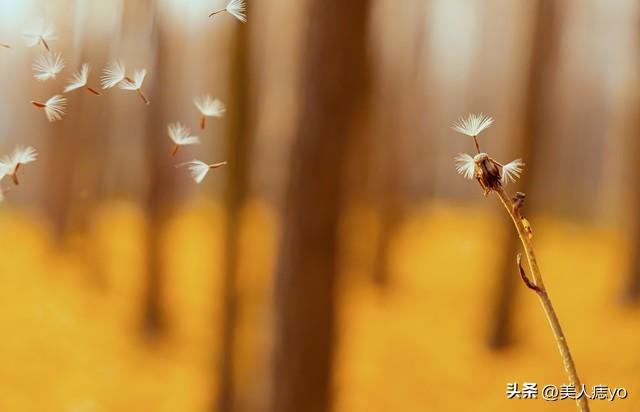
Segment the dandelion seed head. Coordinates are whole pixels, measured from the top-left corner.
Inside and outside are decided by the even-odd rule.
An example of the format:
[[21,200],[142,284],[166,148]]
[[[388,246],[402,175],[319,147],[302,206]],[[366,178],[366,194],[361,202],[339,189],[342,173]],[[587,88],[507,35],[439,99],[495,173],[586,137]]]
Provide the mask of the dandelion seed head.
[[469,114],[466,118],[462,117],[455,122],[452,127],[453,130],[471,137],[477,137],[481,132],[489,127],[494,123],[494,119],[481,113],[479,114]]
[[53,122],[57,120],[61,120],[65,113],[66,109],[67,99],[60,95],[56,95],[47,100],[44,106],[45,115],[50,122]]
[[0,175],[4,176],[12,174],[16,169],[18,165],[24,165],[33,162],[37,159],[37,151],[33,147],[29,146],[25,147],[21,146],[17,146],[14,150],[11,155],[5,155],[0,161],[0,170]]
[[25,37],[25,43],[27,47],[33,47],[43,43],[54,41],[58,39],[55,32],[56,31],[55,27],[52,23],[48,22],[43,18],[40,18],[33,26],[23,32],[23,36]]
[[61,72],[64,67],[64,61],[60,53],[47,53],[37,57],[32,65],[35,78],[40,81],[46,81],[50,79],[55,79],[57,74]]
[[193,101],[195,105],[202,115],[208,117],[222,117],[226,111],[226,107],[224,103],[218,99],[211,96],[207,94],[207,95],[200,96],[196,97]]
[[192,178],[198,185],[202,182],[210,170],[210,166],[206,163],[202,161],[193,159],[194,160],[178,165],[178,167],[187,166],[190,172]]
[[103,73],[101,77],[101,84],[104,89],[112,88],[125,80],[126,74],[126,68],[120,61],[116,61],[109,64],[108,66],[104,68]]
[[38,153],[33,147],[29,146],[26,147],[18,146],[14,151],[12,155],[12,161],[14,165],[22,164],[21,165],[27,164],[33,162],[37,159]]
[[141,89],[147,73],[146,69],[142,69],[140,70],[136,70],[133,77],[132,81],[127,79],[125,79],[119,83],[118,87],[124,90],[129,90],[136,91]]
[[197,136],[192,136],[190,129],[189,129],[180,123],[178,121],[177,123],[168,124],[168,133],[169,137],[176,146],[192,145],[201,143]]
[[74,73],[71,79],[69,79],[69,84],[65,87],[64,92],[65,93],[87,86],[88,78],[91,68],[87,63],[84,63],[79,71]]
[[245,0],[230,0],[226,7],[226,11],[245,24],[247,22],[246,11],[246,7]]

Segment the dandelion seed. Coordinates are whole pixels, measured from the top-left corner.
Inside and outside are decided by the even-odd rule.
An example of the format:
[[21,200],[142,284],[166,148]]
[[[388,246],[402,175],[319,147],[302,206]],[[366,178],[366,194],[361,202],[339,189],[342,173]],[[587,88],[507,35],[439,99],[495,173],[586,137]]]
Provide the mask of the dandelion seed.
[[1,43],[0,42],[0,47],[9,49],[12,47],[9,44]]
[[44,103],[33,101],[31,102],[35,107],[44,109],[45,114],[48,120],[51,122],[62,119],[66,111],[66,105],[67,99],[59,95],[55,95],[49,99]]
[[215,15],[226,11],[227,12],[245,24],[247,22],[246,13],[246,7],[245,0],[230,0],[225,8],[211,13],[208,17],[211,17]]
[[30,163],[36,160],[38,155],[35,149],[30,146],[26,147],[18,146],[11,155],[5,156],[0,160],[0,165],[5,172],[4,175],[10,176],[15,185],[19,185],[19,181],[17,175],[20,166]]
[[222,117],[226,111],[226,107],[224,103],[218,99],[214,99],[209,95],[205,95],[196,97],[193,101],[195,105],[201,113],[200,124],[201,129],[205,129],[206,119],[208,117]]
[[173,156],[175,156],[181,146],[200,144],[200,139],[196,136],[192,136],[189,129],[178,122],[179,123],[173,123],[168,125],[168,133],[169,137],[174,144],[171,154]]
[[460,118],[452,127],[453,130],[471,137],[476,137],[484,130],[492,125],[494,121],[492,117],[481,114],[470,114],[465,118]]
[[87,91],[99,96],[102,94],[93,88],[88,86],[88,78],[91,68],[88,64],[84,63],[81,67],[80,71],[73,73],[72,77],[69,81],[69,84],[65,88],[63,92],[65,93],[82,88],[85,88]]
[[55,79],[57,74],[61,72],[64,67],[64,61],[60,53],[46,53],[48,54],[37,56],[32,66],[35,78],[40,81],[46,81],[50,79]]
[[125,80],[126,76],[126,70],[124,65],[120,61],[115,61],[110,64],[103,70],[103,74],[101,77],[101,83],[103,89],[113,88],[120,83]]
[[198,184],[202,182],[210,170],[224,166],[228,163],[225,161],[217,163],[209,164],[199,160],[191,160],[193,161],[186,162],[176,166],[179,167],[188,166],[192,179]]
[[519,178],[522,171],[525,165],[521,159],[517,159],[503,166],[501,172],[501,184],[505,187],[509,182],[513,183]]
[[32,47],[36,46],[40,44],[48,51],[50,51],[49,42],[54,41],[58,39],[55,33],[55,27],[53,24],[46,22],[42,17],[33,27],[25,31],[23,34],[24,35],[27,47]]
[[470,114],[465,118],[461,118],[456,121],[452,127],[453,130],[466,135],[472,137],[478,154],[480,153],[480,149],[477,137],[481,132],[492,125],[494,121],[494,119],[481,113],[479,114]]
[[146,105],[150,105],[150,102],[144,94],[141,89],[145,78],[147,73],[146,68],[141,70],[136,70],[134,73],[133,79],[127,77],[119,83],[118,87],[125,90],[135,91],[139,95]]

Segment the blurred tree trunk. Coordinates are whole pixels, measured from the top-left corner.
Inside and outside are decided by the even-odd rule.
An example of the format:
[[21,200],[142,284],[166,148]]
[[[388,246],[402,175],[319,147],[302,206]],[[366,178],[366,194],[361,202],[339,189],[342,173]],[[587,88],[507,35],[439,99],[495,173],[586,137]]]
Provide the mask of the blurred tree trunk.
[[67,212],[71,204],[70,200],[73,177],[75,171],[73,166],[75,150],[73,131],[77,125],[77,120],[65,119],[67,122],[58,122],[52,126],[52,130],[51,143],[48,148],[47,152],[50,181],[46,188],[48,195],[48,209],[53,228],[54,237],[58,241],[62,241],[66,232],[67,224]]
[[405,198],[400,189],[401,185],[399,173],[400,166],[399,155],[395,149],[391,147],[393,144],[385,146],[389,149],[386,153],[383,162],[383,168],[385,172],[382,182],[382,200],[380,228],[377,240],[375,247],[373,269],[372,273],[374,282],[380,286],[387,286],[389,282],[389,252],[391,241],[399,226],[404,215],[403,207]]
[[[70,123],[74,143],[70,149],[70,166],[74,170],[69,183],[70,192],[65,194],[67,198],[67,207],[64,225],[61,229],[67,235],[86,235],[90,228],[91,216],[97,205],[102,194],[102,180],[105,170],[105,143],[108,138],[108,129],[105,119],[109,118],[110,109],[105,96],[97,96],[84,90],[68,94],[69,107],[74,107],[74,121]],[[69,62],[73,64],[72,69],[77,71],[84,62],[107,61],[107,46],[104,42],[104,38],[87,40],[86,36],[82,36],[80,51],[77,58]],[[94,259],[87,259],[87,263],[91,266],[92,279],[98,287],[104,286],[104,280],[101,268],[97,267]],[[90,86],[99,88],[99,80],[97,75],[88,81]],[[91,254],[91,250],[82,250],[86,254]],[[91,18],[83,14],[82,18]]]
[[[415,135],[416,129],[422,143],[425,133],[425,117],[427,110],[426,81],[429,75],[429,68],[425,58],[428,54],[428,40],[427,33],[429,16],[427,4],[415,3],[415,11],[419,16],[415,32],[415,44],[410,66],[404,79],[399,79],[394,76],[390,79],[386,76],[380,80],[381,84],[378,95],[375,99],[376,105],[375,128],[379,133],[381,174],[377,179],[381,188],[380,195],[381,212],[380,229],[377,240],[372,274],[374,282],[381,286],[386,286],[390,282],[389,265],[389,251],[393,237],[400,226],[406,213],[405,209],[408,201],[406,182],[407,176],[407,165],[410,161],[407,156],[407,148],[416,142],[407,141],[407,136]],[[429,194],[432,189],[430,182],[421,185],[422,190]],[[388,110],[395,110],[391,114]]]
[[[630,272],[622,293],[622,299],[627,303],[636,303],[640,302],[640,217],[636,212],[634,215],[635,221],[632,223],[633,227],[633,238],[631,246],[634,252]],[[632,183],[630,186],[634,188],[630,198],[634,205],[636,211],[640,201],[640,162],[640,155],[635,155],[630,159],[634,169],[633,177],[628,181]],[[630,136],[626,145],[631,153],[639,153],[637,141],[634,137]],[[640,130],[640,121],[636,120],[640,117],[638,115],[633,123],[635,130]],[[640,23],[636,29],[638,36],[638,41],[637,43],[640,47]],[[640,93],[634,94],[636,104],[640,102]],[[637,90],[638,83],[636,82],[636,86],[635,90]]]
[[163,104],[164,98],[162,85],[166,84],[164,70],[166,66],[166,40],[163,26],[158,22],[157,6],[155,1],[150,1],[148,6],[153,26],[152,45],[156,52],[151,54],[157,59],[153,64],[155,80],[151,85],[149,98],[152,103],[147,108],[147,119],[145,152],[147,156],[146,161],[148,169],[148,183],[146,203],[147,229],[147,265],[146,294],[144,304],[144,328],[145,336],[152,340],[158,337],[166,326],[162,312],[163,270],[161,240],[161,236],[166,214],[166,206],[173,190],[172,165],[167,153],[163,149],[163,145],[158,144],[158,137],[165,133]]
[[[379,231],[376,240],[371,274],[373,282],[382,287],[387,286],[389,282],[388,264],[389,250],[392,238],[396,231],[404,214],[403,206],[407,200],[404,191],[403,179],[406,175],[404,169],[403,148],[404,140],[396,135],[404,132],[403,125],[409,123],[415,119],[407,117],[402,102],[409,98],[405,93],[404,82],[390,82],[386,79],[379,79],[382,84],[377,87],[372,104],[374,113],[371,117],[372,129],[376,135],[373,139],[376,147],[373,172],[373,183],[377,185],[378,195],[376,200],[380,207]],[[389,113],[390,108],[395,111]]]
[[403,118],[402,113],[395,113],[390,116],[385,114],[389,106],[397,108],[402,106],[399,101],[402,97],[397,95],[398,91],[390,87],[386,87],[377,100],[378,104],[376,120],[379,124],[376,128],[381,135],[377,140],[379,144],[379,159],[381,175],[378,176],[380,188],[379,204],[381,205],[380,216],[380,227],[375,246],[373,268],[372,272],[373,280],[378,286],[387,286],[390,280],[388,269],[389,248],[393,237],[404,216],[404,206],[407,200],[404,191],[403,179],[405,175],[402,142],[395,136],[401,126],[398,122],[398,117]]
[[272,412],[324,412],[331,409],[331,371],[335,330],[335,286],[339,269],[337,260],[338,242],[337,228],[343,196],[343,179],[347,152],[351,137],[352,117],[356,114],[367,84],[366,57],[368,15],[370,2],[366,0],[314,0],[309,4],[307,35],[303,59],[302,104],[296,135],[290,156],[289,181],[285,196],[285,207],[280,254],[276,276],[276,333]]
[[[46,152],[46,158],[49,179],[45,189],[48,216],[52,224],[54,239],[59,242],[64,240],[67,224],[67,212],[70,206],[71,184],[75,170],[73,166],[74,155],[73,151],[75,144],[74,126],[78,123],[75,116],[49,125],[48,136],[50,140]],[[60,2],[61,7],[72,7],[68,2]],[[66,95],[68,102],[74,100],[73,96]],[[64,29],[72,29],[72,26]]]
[[[640,218],[636,216],[633,245],[635,252],[631,269],[631,273],[627,283],[627,286],[623,297],[625,301],[633,303],[640,301]],[[640,166],[639,171],[636,176],[636,179],[640,179]],[[640,197],[640,193],[636,196]]]
[[248,37],[247,25],[237,24],[231,67],[232,94],[229,103],[230,130],[228,140],[227,170],[229,174],[226,190],[226,205],[225,252],[223,291],[222,297],[224,304],[221,336],[222,340],[219,363],[219,384],[218,399],[212,410],[220,412],[229,412],[234,410],[234,380],[235,340],[238,308],[239,306],[237,289],[238,261],[240,257],[240,241],[242,208],[245,203],[249,186],[249,157],[251,150],[249,131]]
[[[550,67],[553,63],[557,30],[556,25],[557,6],[552,1],[544,0],[538,0],[536,6],[536,12],[532,39],[530,69],[526,93],[526,100],[524,110],[522,145],[518,156],[524,160],[526,168],[518,182],[514,187],[528,195],[532,187],[531,180],[536,172],[534,168],[536,164],[534,156],[536,146],[540,145],[543,135],[541,128],[547,103],[545,97],[545,88],[549,81]],[[521,246],[516,231],[510,230],[498,285],[496,299],[490,324],[488,343],[491,348],[500,349],[510,344],[514,310],[516,287],[520,286],[521,281],[517,271],[516,263],[516,256]],[[531,208],[525,206],[525,216],[530,214]]]

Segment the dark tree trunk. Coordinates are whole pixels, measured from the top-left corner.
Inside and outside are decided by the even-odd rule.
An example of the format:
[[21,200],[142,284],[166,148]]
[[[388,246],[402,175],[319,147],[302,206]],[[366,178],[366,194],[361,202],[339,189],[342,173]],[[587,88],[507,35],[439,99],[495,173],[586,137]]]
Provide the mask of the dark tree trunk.
[[153,45],[156,49],[154,54],[157,60],[153,63],[155,80],[151,85],[149,96],[151,103],[147,108],[146,148],[148,173],[148,185],[146,201],[147,227],[147,267],[146,294],[144,298],[144,328],[145,336],[153,342],[164,330],[166,326],[162,310],[163,272],[161,249],[161,234],[165,219],[168,200],[173,191],[172,162],[162,144],[158,144],[158,137],[166,133],[165,128],[163,104],[163,96],[164,72],[166,52],[165,48],[166,40],[161,24],[157,24],[156,4],[152,1],[149,7],[153,16]]
[[[531,179],[535,173],[535,147],[539,147],[543,134],[541,130],[541,126],[545,108],[545,86],[549,81],[550,68],[554,60],[557,28],[556,23],[557,7],[552,1],[544,0],[538,0],[532,43],[532,52],[524,111],[522,145],[519,155],[525,162],[526,168],[517,185],[517,190],[530,195]],[[520,247],[520,242],[515,231],[510,232],[498,285],[496,302],[492,312],[492,318],[491,328],[489,332],[488,343],[491,348],[500,349],[510,345],[515,298],[515,288],[519,286],[521,282],[516,268],[516,256]],[[525,215],[532,209],[525,207]]]
[[[633,240],[632,247],[635,252],[633,255],[631,268],[626,283],[622,292],[622,298],[625,303],[636,304],[640,301],[640,217],[637,212],[633,215],[636,221],[632,222],[633,228]],[[631,200],[635,202],[636,210],[640,200],[640,184],[637,183],[640,181],[640,156],[636,155],[630,159],[634,167],[633,177],[629,180],[634,183],[630,185],[633,189]],[[639,146],[636,142],[636,138],[631,135],[626,144],[630,153],[638,153]],[[640,121],[636,120],[640,117],[636,117],[633,127],[640,130]],[[640,94],[636,93],[635,98],[635,102],[640,102]],[[640,26],[636,30],[640,35]]]
[[213,410],[220,412],[230,412],[235,410],[234,393],[234,373],[235,341],[238,307],[237,284],[240,234],[241,226],[241,211],[247,196],[249,184],[249,159],[250,151],[248,107],[249,103],[248,54],[248,33],[245,25],[237,24],[236,44],[233,49],[233,61],[231,67],[231,80],[233,92],[229,106],[231,128],[228,139],[227,171],[229,175],[226,191],[226,213],[224,278],[222,299],[224,303],[221,336],[222,340],[219,363],[219,395]]
[[640,219],[636,215],[637,222],[635,222],[634,247],[636,252],[633,258],[633,262],[631,267],[631,271],[623,297],[626,302],[633,303],[640,301]]
[[335,331],[335,288],[338,271],[337,257],[338,241],[337,228],[343,195],[342,188],[346,157],[351,135],[352,118],[358,111],[367,83],[366,42],[369,0],[313,0],[309,7],[307,34],[303,64],[302,105],[298,126],[290,158],[289,181],[285,197],[285,207],[281,248],[276,277],[276,332],[273,397],[271,411],[276,412],[324,412],[331,409],[331,370]]

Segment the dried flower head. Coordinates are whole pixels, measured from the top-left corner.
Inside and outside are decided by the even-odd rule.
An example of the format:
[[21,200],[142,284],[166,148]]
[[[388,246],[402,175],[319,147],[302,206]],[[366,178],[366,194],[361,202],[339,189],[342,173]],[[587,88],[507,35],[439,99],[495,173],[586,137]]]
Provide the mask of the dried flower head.
[[462,153],[455,157],[456,166],[457,172],[467,179],[477,179],[487,195],[492,190],[500,190],[510,182],[515,182],[519,177],[524,165],[521,159],[517,159],[505,165],[503,165],[493,159],[486,153],[480,153],[472,157],[470,154]]
[[226,111],[226,107],[224,103],[218,99],[214,98],[207,94],[207,95],[200,96],[196,97],[193,101],[195,105],[201,114],[200,123],[201,129],[205,129],[206,119],[208,117],[222,117]]
[[247,22],[246,13],[246,7],[245,0],[230,0],[225,9],[219,10],[211,13],[209,16],[210,17],[222,12],[227,12],[245,24]]
[[55,33],[55,26],[41,18],[30,28],[23,33],[27,47],[33,47],[41,44],[48,51],[50,51],[49,42],[57,40],[57,37]]
[[175,156],[181,146],[192,145],[198,144],[201,142],[197,136],[192,136],[190,129],[189,129],[180,123],[178,121],[177,123],[168,124],[168,133],[169,137],[174,144],[171,154]]
[[88,77],[91,70],[90,66],[86,63],[84,63],[79,71],[74,73],[73,74],[71,79],[69,79],[68,85],[65,87],[64,92],[65,93],[82,88],[84,88],[88,91],[96,95],[102,95],[98,91],[92,88],[87,85],[88,81]]
[[35,149],[29,146],[25,148],[18,145],[11,155],[5,156],[0,159],[0,164],[4,174],[11,177],[15,185],[19,185],[17,174],[19,167],[37,160],[37,153]]
[[223,166],[227,164],[226,160],[222,162],[212,164],[208,164],[202,161],[198,160],[194,160],[187,162],[183,163],[177,166],[178,167],[188,166],[192,179],[198,184],[202,182],[210,170],[218,168]]
[[133,78],[126,77],[119,83],[118,87],[124,90],[136,91],[146,105],[151,104],[144,94],[141,89],[147,73],[146,69],[141,69],[134,72]]
[[102,88],[105,89],[112,88],[120,83],[125,80],[126,76],[126,69],[124,65],[119,61],[114,61],[105,67],[102,74],[101,79]]
[[51,79],[55,79],[57,74],[61,72],[64,67],[64,61],[60,53],[52,53],[48,53],[37,57],[32,65],[35,78],[40,81],[45,81]]
[[48,120],[51,122],[62,119],[66,111],[66,105],[67,99],[59,95],[55,95],[47,100],[45,103],[34,101],[31,102],[35,107],[44,109],[45,114]]

